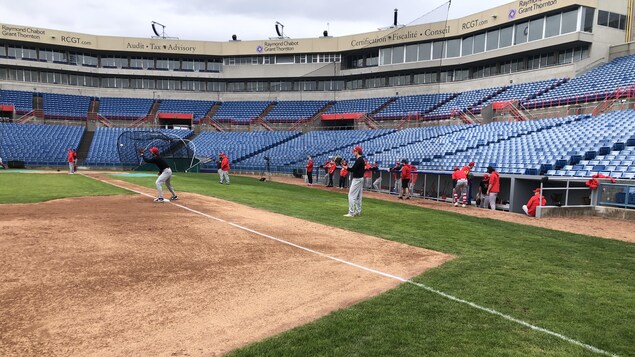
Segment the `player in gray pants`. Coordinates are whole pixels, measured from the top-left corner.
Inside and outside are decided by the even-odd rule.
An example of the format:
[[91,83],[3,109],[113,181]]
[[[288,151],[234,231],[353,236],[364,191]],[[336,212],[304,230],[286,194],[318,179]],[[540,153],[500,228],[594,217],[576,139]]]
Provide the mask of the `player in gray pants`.
[[352,176],[348,197],[349,203],[349,208],[348,213],[343,216],[347,217],[361,216],[363,187],[365,168],[365,163],[362,157],[362,149],[360,146],[356,146],[353,150],[356,159],[354,164],[350,169]]
[[149,149],[149,151],[153,157],[148,160],[144,155],[144,151],[142,148],[139,153],[144,162],[152,163],[158,166],[159,172],[159,176],[156,181],[156,185],[158,196],[154,201],[160,203],[167,201],[163,198],[162,185],[164,182],[172,195],[170,200],[177,200],[178,198],[171,184],[170,179],[172,175],[172,172],[168,164],[164,158],[159,155],[159,150],[156,146]]

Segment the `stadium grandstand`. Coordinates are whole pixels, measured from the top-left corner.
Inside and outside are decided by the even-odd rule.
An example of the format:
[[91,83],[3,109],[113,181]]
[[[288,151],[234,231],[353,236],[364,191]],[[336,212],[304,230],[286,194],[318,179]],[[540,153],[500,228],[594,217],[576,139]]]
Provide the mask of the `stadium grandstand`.
[[[508,189],[512,180],[537,180],[542,177],[582,179],[603,175],[623,180],[635,180],[635,48],[631,42],[633,31],[632,1],[576,0],[516,2],[456,19],[391,27],[373,32],[339,37],[231,41],[222,43],[153,38],[120,38],[4,24],[0,39],[0,158],[32,166],[62,166],[65,148],[79,148],[80,162],[91,168],[111,168],[120,166],[116,145],[117,135],[124,130],[157,129],[174,131],[194,142],[199,156],[214,157],[221,151],[228,153],[234,168],[255,173],[266,168],[286,173],[303,168],[306,155],[313,155],[319,164],[330,157],[351,158],[350,147],[363,145],[366,158],[386,170],[406,157],[423,173],[446,176],[453,167],[475,161],[474,173],[481,176],[490,165],[503,174]],[[201,165],[203,170],[215,171],[214,162]],[[428,196],[425,181],[420,183],[422,196]]]

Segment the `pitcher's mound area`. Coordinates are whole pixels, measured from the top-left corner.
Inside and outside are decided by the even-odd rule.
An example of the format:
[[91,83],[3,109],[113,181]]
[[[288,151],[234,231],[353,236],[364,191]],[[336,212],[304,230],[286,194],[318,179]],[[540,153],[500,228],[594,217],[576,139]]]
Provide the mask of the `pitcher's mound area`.
[[[66,199],[37,204],[0,206],[1,237],[0,244],[0,355],[40,356],[45,355],[100,355],[115,356],[138,355],[216,355],[300,325],[395,287],[398,282],[259,235],[191,212],[170,203],[158,204],[141,195],[129,196]],[[451,258],[447,255],[328,227],[211,198],[190,194],[181,194],[178,204],[341,259],[404,278],[412,277]]]

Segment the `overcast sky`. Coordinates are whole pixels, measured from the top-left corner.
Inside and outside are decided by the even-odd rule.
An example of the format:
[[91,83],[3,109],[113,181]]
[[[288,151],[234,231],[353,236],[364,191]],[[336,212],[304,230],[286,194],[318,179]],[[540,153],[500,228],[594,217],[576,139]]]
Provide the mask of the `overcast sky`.
[[[81,0],[2,0],[0,4],[0,22],[99,35],[135,37],[149,37],[153,34],[150,25],[153,20],[166,25],[166,35],[192,40],[226,41],[235,33],[241,40],[260,40],[276,36],[274,25],[277,20],[285,25],[284,34],[293,38],[319,37],[326,28],[333,37],[374,31],[392,24],[394,8],[399,8],[399,24],[409,24],[442,5],[448,2],[444,0],[365,0],[352,1],[336,0],[290,1],[244,0]],[[453,0],[450,7],[449,18],[458,18],[511,2],[510,0]],[[446,14],[438,11],[431,17],[433,21]],[[418,22],[427,22],[428,16]]]

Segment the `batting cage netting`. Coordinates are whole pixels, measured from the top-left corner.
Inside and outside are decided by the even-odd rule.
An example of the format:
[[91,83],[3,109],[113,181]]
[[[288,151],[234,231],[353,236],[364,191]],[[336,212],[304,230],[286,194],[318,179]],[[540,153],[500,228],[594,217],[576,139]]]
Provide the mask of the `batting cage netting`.
[[148,164],[143,161],[139,154],[140,150],[144,150],[146,157],[151,154],[147,151],[153,147],[157,147],[161,156],[166,160],[174,172],[186,172],[193,168],[198,168],[198,164],[200,160],[195,156],[196,152],[194,144],[189,140],[178,136],[178,135],[155,130],[134,130],[132,131],[125,131],[118,136],[117,143],[117,148],[120,161],[124,167],[131,168],[135,170],[149,171],[157,169],[154,165]]

